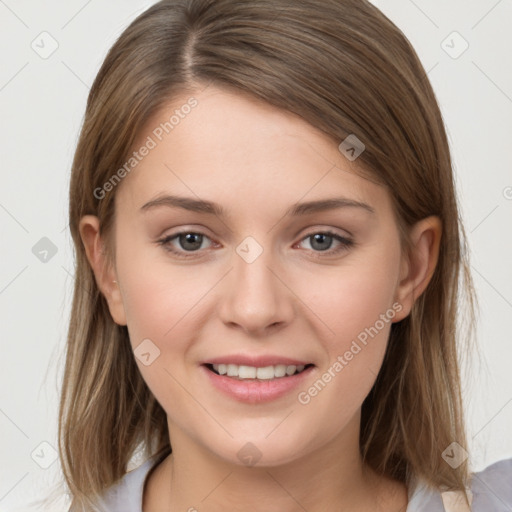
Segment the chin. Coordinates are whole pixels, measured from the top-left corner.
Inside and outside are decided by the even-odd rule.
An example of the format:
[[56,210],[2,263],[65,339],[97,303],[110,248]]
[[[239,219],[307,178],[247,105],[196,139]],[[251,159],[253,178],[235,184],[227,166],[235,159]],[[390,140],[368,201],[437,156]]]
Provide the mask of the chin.
[[[228,463],[242,467],[256,467],[260,468],[269,467],[275,467],[285,465],[295,461],[304,455],[305,446],[313,441],[304,439],[302,436],[296,438],[286,431],[282,431],[280,436],[277,431],[270,434],[265,429],[265,432],[260,431],[253,435],[247,434],[243,436],[237,436],[226,443],[226,439],[219,439],[219,444],[216,446],[211,446],[211,438],[209,439],[210,445],[208,447],[211,452]],[[297,447],[301,447],[300,451]]]

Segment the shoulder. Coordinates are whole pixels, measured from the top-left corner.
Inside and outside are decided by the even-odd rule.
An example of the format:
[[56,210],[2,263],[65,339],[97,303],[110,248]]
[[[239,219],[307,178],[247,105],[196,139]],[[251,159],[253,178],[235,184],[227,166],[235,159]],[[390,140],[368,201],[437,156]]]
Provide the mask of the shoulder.
[[512,510],[512,457],[498,461],[488,466],[483,470],[472,474],[471,490],[473,494],[473,508],[475,512],[491,510],[494,512],[508,511]]
[[154,455],[136,468],[128,472],[116,483],[110,487],[104,492],[98,505],[102,512],[142,512],[142,503],[144,486],[146,479],[153,468],[164,458],[160,455]]
[[[512,508],[512,458],[498,461],[477,472],[472,472],[470,490],[468,496],[472,504],[471,512],[510,512]],[[409,488],[409,502],[406,512],[466,512],[467,508],[456,504],[459,499],[454,492],[443,492],[430,488],[421,480],[413,480]]]

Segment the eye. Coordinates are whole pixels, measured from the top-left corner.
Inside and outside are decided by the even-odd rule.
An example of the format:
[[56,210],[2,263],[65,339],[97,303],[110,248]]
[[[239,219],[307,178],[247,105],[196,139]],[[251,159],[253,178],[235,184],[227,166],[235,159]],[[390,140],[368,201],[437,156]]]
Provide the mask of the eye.
[[[326,252],[330,255],[335,255],[355,245],[355,241],[337,234],[331,231],[312,233],[303,238],[301,242],[310,241],[310,244],[315,253],[321,252]],[[337,241],[339,245],[336,249],[332,250],[331,249],[333,241]]]
[[[158,245],[163,246],[165,250],[171,252],[179,258],[186,258],[195,257],[199,250],[203,248],[203,243],[205,239],[210,239],[205,234],[191,231],[183,231],[165,237],[157,241]],[[303,238],[300,243],[310,239],[313,252],[318,253],[326,253],[329,255],[335,255],[355,245],[354,241],[330,231],[321,231],[312,233]],[[333,241],[337,241],[339,245],[336,249],[331,250]],[[174,240],[182,249],[176,249],[176,245],[172,243]]]
[[[201,233],[189,231],[182,231],[165,237],[157,241],[158,244],[164,247],[164,249],[182,258],[186,258],[196,256],[193,254],[186,254],[186,252],[198,252],[202,247],[203,240],[208,238],[207,236]],[[181,247],[183,251],[175,249],[171,242],[176,239],[176,241]]]

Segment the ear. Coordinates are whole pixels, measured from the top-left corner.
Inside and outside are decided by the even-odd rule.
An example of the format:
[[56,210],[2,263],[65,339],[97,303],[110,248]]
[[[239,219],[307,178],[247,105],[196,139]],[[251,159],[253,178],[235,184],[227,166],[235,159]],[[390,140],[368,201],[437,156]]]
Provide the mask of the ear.
[[108,265],[104,248],[104,243],[100,236],[100,225],[98,217],[91,215],[87,215],[81,218],[79,225],[79,232],[86,251],[87,258],[94,273],[98,288],[105,297],[107,301],[112,318],[119,325],[127,325],[125,312],[120,289],[117,280],[115,269]]
[[394,322],[397,322],[408,316],[416,300],[425,290],[434,272],[438,261],[440,242],[442,234],[442,222],[438,216],[430,216],[418,222],[412,227],[409,235],[411,246],[410,253],[402,258],[399,282],[395,294],[395,301],[401,304],[403,308],[394,316]]

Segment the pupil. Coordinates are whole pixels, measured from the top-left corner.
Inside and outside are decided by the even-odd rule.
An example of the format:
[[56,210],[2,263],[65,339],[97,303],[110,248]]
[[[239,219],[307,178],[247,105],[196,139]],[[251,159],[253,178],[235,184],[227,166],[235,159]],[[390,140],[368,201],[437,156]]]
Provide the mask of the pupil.
[[[187,233],[189,234],[181,235],[180,239],[181,238],[180,242],[181,242],[185,239],[184,245],[182,242],[182,247],[185,249],[187,248],[190,249],[196,249],[200,248],[201,244],[201,237],[202,235],[191,233]],[[192,246],[187,247],[187,244],[192,244]],[[199,241],[195,238],[198,237]]]
[[331,243],[327,244],[327,246],[321,244],[325,241],[326,238],[331,240],[332,243],[332,238],[330,235],[322,234],[317,234],[313,236],[313,242],[312,246],[314,247],[316,242],[320,242],[320,244],[317,248],[321,250],[325,250],[330,248]]

